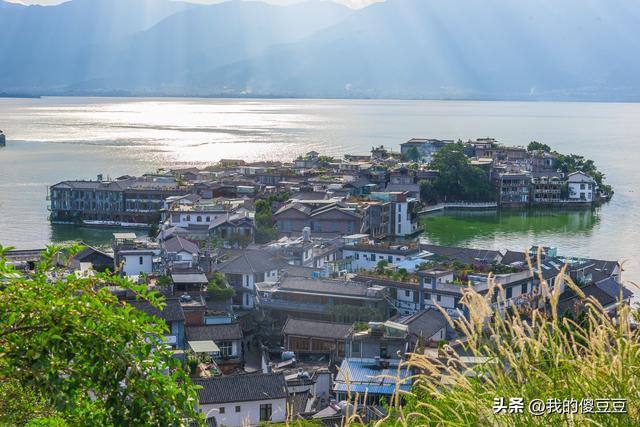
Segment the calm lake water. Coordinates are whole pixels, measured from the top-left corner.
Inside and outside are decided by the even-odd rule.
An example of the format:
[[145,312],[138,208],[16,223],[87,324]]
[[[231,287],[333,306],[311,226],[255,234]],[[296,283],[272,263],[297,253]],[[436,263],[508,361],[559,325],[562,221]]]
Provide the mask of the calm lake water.
[[366,153],[372,146],[382,144],[397,149],[400,143],[414,136],[455,139],[464,139],[491,136],[506,144],[523,146],[535,138],[562,152],[582,154],[595,160],[617,192],[611,203],[592,211],[539,211],[434,215],[426,219],[425,237],[435,243],[520,250],[533,244],[558,247],[561,253],[610,259],[628,259],[626,279],[640,280],[640,104],[396,101],[149,99],[77,98],[45,98],[40,99],[0,99],[0,128],[7,134],[8,146],[0,150],[0,243],[21,248],[41,247],[49,242],[81,239],[93,243],[107,242],[112,230],[65,227],[51,227],[47,221],[46,187],[64,179],[95,178],[98,173],[113,177],[125,174],[138,174],[164,167],[212,164],[221,158],[266,159],[288,160],[311,149],[336,156],[347,152]]

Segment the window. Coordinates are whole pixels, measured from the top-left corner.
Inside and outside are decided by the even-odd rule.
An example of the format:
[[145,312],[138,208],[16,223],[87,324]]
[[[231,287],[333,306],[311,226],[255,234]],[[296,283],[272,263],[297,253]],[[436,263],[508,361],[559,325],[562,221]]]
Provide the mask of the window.
[[393,263],[393,256],[388,256],[387,262],[388,261],[389,263]]
[[263,422],[269,422],[271,421],[272,411],[272,405],[270,404],[261,404],[260,407],[260,421]]
[[210,222],[211,221],[210,216],[207,216],[206,218],[206,222]]
[[235,411],[236,413],[240,413],[241,411],[241,407],[240,405],[236,405],[235,407]]
[[191,221],[191,219],[190,215],[187,215],[186,217],[186,221]]
[[375,261],[376,260],[376,256],[375,254],[371,254],[370,257],[371,261]]
[[202,216],[197,216],[196,221],[198,222],[202,222]]
[[359,356],[361,351],[361,343],[358,341],[352,341],[351,344],[351,355],[352,357]]
[[139,264],[142,265],[143,265],[143,258],[141,255],[139,258]]
[[225,414],[225,407],[220,407],[219,409],[219,413],[221,414]]
[[231,341],[222,341],[218,343],[219,350],[220,349],[219,353],[221,357],[228,357],[232,356],[233,350],[233,346]]
[[431,298],[432,298],[430,293],[425,293],[425,299],[427,300],[431,300]]
[[357,251],[355,254],[355,259],[358,260],[359,260],[359,254]]
[[405,297],[410,297],[411,295],[411,291],[409,290],[405,290]]
[[522,284],[521,290],[521,294],[526,294],[528,290],[528,285],[529,284],[526,283]]
[[512,298],[512,294],[513,288],[511,287],[509,287],[505,289],[506,298],[508,299]]
[[441,295],[438,295],[436,296],[437,302],[441,302]]

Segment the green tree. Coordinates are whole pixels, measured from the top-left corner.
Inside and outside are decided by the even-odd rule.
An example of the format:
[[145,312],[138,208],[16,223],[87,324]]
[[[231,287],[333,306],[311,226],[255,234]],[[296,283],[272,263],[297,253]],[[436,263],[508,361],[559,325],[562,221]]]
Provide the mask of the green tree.
[[420,198],[421,202],[428,204],[433,204],[437,202],[438,198],[438,194],[433,183],[427,180],[420,180],[418,183],[420,191]]
[[535,151],[540,151],[551,152],[551,149],[549,145],[541,143],[537,141],[531,141],[528,145],[526,150],[530,152]]
[[417,148],[416,147],[412,147],[402,156],[404,160],[406,160],[416,162],[420,159],[420,154]]
[[[134,285],[125,279],[104,273],[89,277],[68,274],[56,267],[54,260],[62,251],[67,258],[78,251],[79,246],[64,250],[59,247],[48,247],[33,273],[27,275],[12,268],[3,256],[7,249],[0,247],[0,359],[0,382],[5,392],[8,385],[25,391],[20,395],[21,405],[34,408],[18,419],[12,414],[0,414],[0,421],[10,424],[23,423],[25,415],[31,417],[35,425],[181,425],[190,420],[201,420],[194,406],[198,394],[176,359],[163,346],[153,345],[169,330],[164,323],[118,300],[106,287],[113,285],[129,289],[160,309],[165,303],[143,286]],[[57,417],[65,422],[35,422]]]
[[493,200],[495,197],[489,178],[488,173],[482,169],[472,165],[464,152],[464,144],[447,144],[447,145],[434,154],[432,162],[430,164],[431,169],[438,170],[439,174],[438,178],[434,181],[434,187],[439,199],[444,200],[483,201]]

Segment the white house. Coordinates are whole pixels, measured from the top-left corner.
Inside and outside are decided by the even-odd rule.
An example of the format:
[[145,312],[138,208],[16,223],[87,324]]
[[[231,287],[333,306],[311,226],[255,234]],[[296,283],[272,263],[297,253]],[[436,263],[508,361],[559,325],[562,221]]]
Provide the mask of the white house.
[[138,276],[142,273],[149,274],[155,271],[155,260],[159,258],[161,252],[159,245],[153,242],[137,239],[135,233],[114,233],[114,243],[113,243],[115,267],[125,275],[130,277],[133,276]]
[[582,172],[575,172],[568,175],[567,181],[568,183],[568,196],[570,200],[578,200],[588,202],[593,202],[596,191],[596,182],[592,177]]
[[218,425],[223,425],[232,427],[255,426],[265,423],[281,423],[286,420],[288,392],[284,375],[280,373],[274,374],[247,374],[227,376],[219,376],[203,379],[194,379],[194,383],[202,387],[198,390],[199,410],[204,413],[207,418],[215,418]]
[[380,261],[385,261],[388,265],[400,268],[405,268],[409,271],[414,271],[418,265],[425,263],[432,254],[426,251],[422,251],[417,244],[407,244],[385,245],[373,244],[368,240],[368,235],[360,234],[345,236],[343,239],[344,244],[342,248],[343,259],[351,259],[351,270],[370,270],[375,269]]

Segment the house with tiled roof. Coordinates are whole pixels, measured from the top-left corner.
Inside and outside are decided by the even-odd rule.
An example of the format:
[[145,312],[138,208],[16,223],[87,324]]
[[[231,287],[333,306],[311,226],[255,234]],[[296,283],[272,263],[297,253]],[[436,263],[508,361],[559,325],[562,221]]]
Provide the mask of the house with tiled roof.
[[238,306],[244,309],[249,309],[254,308],[255,284],[259,282],[274,282],[278,280],[281,268],[286,264],[267,251],[246,249],[247,250],[229,251],[226,255],[227,259],[222,263],[214,266],[214,270],[224,274],[229,284],[236,290],[236,294],[234,298],[234,305]]
[[218,425],[223,425],[232,427],[253,426],[271,422],[280,423],[286,421],[288,392],[284,375],[280,373],[272,374],[250,374],[226,376],[219,376],[203,379],[194,379],[193,383],[201,387],[198,391],[198,409],[205,414],[207,418],[215,418]]
[[344,358],[344,350],[345,338],[349,332],[352,326],[351,324],[293,318],[288,318],[282,330],[284,342],[284,347],[286,351],[291,351],[297,354],[306,354],[331,355],[337,358]]

